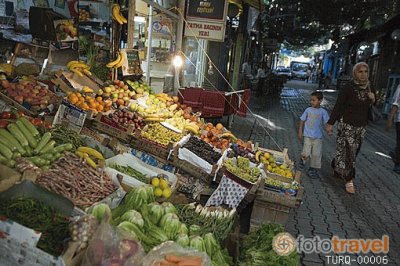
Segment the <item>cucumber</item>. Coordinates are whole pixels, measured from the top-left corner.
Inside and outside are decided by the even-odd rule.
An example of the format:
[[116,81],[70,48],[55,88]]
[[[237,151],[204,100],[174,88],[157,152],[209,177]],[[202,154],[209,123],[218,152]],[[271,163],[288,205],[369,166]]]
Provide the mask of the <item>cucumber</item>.
[[12,152],[15,152],[17,149],[17,147],[10,142],[0,136],[0,143],[4,145],[9,148]]
[[48,153],[46,154],[44,154],[40,155],[40,158],[47,160],[51,160],[56,156],[54,154]]
[[42,137],[36,148],[34,150],[34,154],[39,154],[40,152],[50,140],[51,136],[51,133],[50,132],[46,132]]
[[73,147],[74,146],[70,143],[65,143],[67,144],[63,144],[56,147],[52,150],[52,153],[59,153],[64,151],[68,151],[72,149]]
[[0,143],[0,152],[6,159],[10,160],[13,156],[13,154],[11,150],[6,146]]
[[29,120],[24,117],[22,117],[17,120],[21,121],[24,125],[34,137],[36,137],[40,135],[39,131],[36,128]]
[[27,160],[28,160],[34,164],[39,167],[46,165],[46,161],[48,160],[45,160],[39,157],[28,157]]
[[27,140],[31,148],[36,148],[38,143],[37,142],[33,135],[30,132],[24,125],[22,121],[17,120],[16,123],[17,126]]
[[4,129],[0,129],[0,138],[3,138],[3,140],[7,141],[16,147],[17,147],[17,149],[23,156],[26,152],[19,142],[10,134],[10,132]]
[[31,147],[29,146],[27,147],[26,148],[26,156],[32,156],[33,155],[33,151]]
[[53,149],[55,144],[57,143],[53,140],[50,140],[44,147],[40,152],[40,154],[44,154],[47,153]]
[[27,140],[24,136],[23,134],[16,125],[17,124],[9,124],[7,127],[11,134],[13,134],[20,144],[25,148],[29,146],[29,144]]
[[1,154],[0,156],[0,163],[4,164],[8,164],[7,163],[9,160],[3,156]]
[[18,158],[22,156],[21,153],[17,152],[14,152],[13,155],[13,159]]

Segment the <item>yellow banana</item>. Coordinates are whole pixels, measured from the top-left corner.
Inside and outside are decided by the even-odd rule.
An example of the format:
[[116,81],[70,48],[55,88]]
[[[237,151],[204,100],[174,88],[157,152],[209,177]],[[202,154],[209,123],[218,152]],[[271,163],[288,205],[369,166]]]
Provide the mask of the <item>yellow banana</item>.
[[117,57],[114,61],[110,62],[106,65],[108,68],[112,68],[113,67],[118,63],[121,61],[121,55],[122,54],[118,53]]
[[187,125],[183,128],[187,131],[189,131],[197,135],[199,132],[199,130],[191,125]]
[[72,68],[71,70],[70,68],[70,71],[77,74],[78,76],[83,77],[83,73],[80,71],[76,69]]
[[144,121],[149,122],[161,122],[165,120],[164,118],[158,117],[151,117],[147,118],[147,116],[144,120]]
[[119,53],[120,57],[120,61],[115,65],[114,64],[114,68],[118,68],[122,66],[124,62],[124,57],[120,51]]
[[89,69],[89,66],[87,64],[78,62],[76,63],[74,63],[69,66],[69,68],[76,68]]
[[120,16],[120,6],[118,4],[114,4],[112,7],[112,16],[120,25],[124,24],[124,23]]
[[75,151],[75,154],[82,158],[84,158],[84,153],[79,151]]
[[90,88],[86,86],[85,85],[82,89],[82,92],[87,93],[93,93],[94,92],[93,89]]
[[92,73],[87,69],[83,69],[83,73],[84,73],[89,76],[92,76]]
[[80,62],[75,60],[74,60],[72,61],[71,61],[67,63],[67,67],[68,69],[74,64],[76,64]]
[[97,168],[97,164],[91,159],[87,153],[84,153],[84,159],[85,159],[87,164],[96,169]]
[[104,160],[104,158],[102,154],[96,150],[92,148],[83,146],[82,146],[78,148],[77,151],[88,154],[89,155],[91,155],[100,160]]
[[260,156],[261,156],[263,152],[259,150],[259,151],[256,152],[255,157],[256,161],[259,162],[260,162]]

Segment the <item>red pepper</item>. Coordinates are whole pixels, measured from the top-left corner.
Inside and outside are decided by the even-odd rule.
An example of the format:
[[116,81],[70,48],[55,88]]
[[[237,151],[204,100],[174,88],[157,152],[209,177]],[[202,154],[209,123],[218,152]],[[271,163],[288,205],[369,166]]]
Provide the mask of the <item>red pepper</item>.
[[40,126],[44,123],[43,122],[40,118],[33,118],[35,119],[31,120],[31,123],[35,126]]
[[12,114],[10,113],[12,112],[2,112],[0,115],[0,119],[10,119]]
[[0,120],[0,128],[6,128],[8,125],[9,124],[8,121],[4,120]]

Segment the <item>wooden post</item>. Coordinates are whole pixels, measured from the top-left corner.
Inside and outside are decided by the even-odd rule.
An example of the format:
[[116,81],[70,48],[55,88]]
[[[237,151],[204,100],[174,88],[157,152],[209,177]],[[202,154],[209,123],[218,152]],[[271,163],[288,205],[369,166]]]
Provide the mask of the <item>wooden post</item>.
[[136,11],[136,0],[129,0],[129,4],[128,19],[128,28],[127,47],[128,49],[132,49],[134,46],[134,19]]

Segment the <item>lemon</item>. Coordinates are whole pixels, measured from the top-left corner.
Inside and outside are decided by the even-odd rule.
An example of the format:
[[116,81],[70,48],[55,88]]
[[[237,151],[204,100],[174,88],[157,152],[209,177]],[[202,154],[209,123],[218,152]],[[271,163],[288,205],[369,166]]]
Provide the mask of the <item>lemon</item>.
[[153,178],[151,181],[152,186],[154,187],[158,187],[160,184],[160,180],[157,178]]
[[169,188],[169,186],[167,180],[166,180],[162,178],[161,180],[160,178],[160,182],[159,187],[163,190],[167,188]]
[[270,157],[268,158],[269,162],[273,163],[275,161],[274,158],[275,157]]
[[171,195],[171,190],[168,188],[164,189],[162,192],[162,196],[166,198],[169,198]]
[[287,168],[287,166],[283,164],[280,166],[281,169],[286,170]]
[[273,166],[269,165],[267,166],[267,170],[271,172],[273,168],[271,167]]
[[267,159],[271,158],[270,157],[270,155],[267,151],[266,154],[265,152],[263,157]]
[[155,187],[154,194],[156,197],[161,197],[163,194],[163,190],[158,187],[156,189]]

